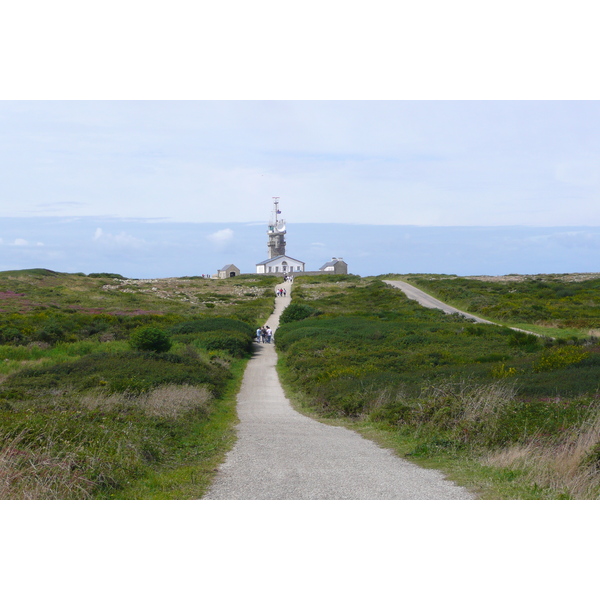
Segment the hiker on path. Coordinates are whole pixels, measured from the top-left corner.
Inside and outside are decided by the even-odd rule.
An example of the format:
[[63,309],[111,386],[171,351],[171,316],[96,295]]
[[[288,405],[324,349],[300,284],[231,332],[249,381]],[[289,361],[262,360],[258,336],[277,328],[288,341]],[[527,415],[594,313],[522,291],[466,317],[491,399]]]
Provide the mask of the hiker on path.
[[267,324],[266,329],[266,333],[267,343],[271,343],[271,341],[273,333],[269,326]]
[[256,331],[256,340],[257,342],[261,342],[261,329],[259,326]]

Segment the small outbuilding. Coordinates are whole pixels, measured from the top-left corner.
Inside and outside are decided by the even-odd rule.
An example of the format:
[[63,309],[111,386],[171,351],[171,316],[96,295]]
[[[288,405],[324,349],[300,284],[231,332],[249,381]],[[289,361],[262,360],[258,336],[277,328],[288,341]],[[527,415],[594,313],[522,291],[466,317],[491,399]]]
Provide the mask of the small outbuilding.
[[239,269],[233,264],[229,264],[220,269],[217,273],[217,277],[223,279],[231,277],[239,276],[241,273]]
[[326,263],[319,270],[326,273],[341,274],[348,274],[348,266],[346,262],[344,262],[342,258],[337,258],[333,257],[332,260]]

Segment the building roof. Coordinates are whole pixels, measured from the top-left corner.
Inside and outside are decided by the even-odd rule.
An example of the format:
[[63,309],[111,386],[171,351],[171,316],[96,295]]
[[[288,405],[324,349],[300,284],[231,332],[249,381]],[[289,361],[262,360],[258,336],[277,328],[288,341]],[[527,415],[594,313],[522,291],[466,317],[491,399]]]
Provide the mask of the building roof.
[[226,265],[221,269],[218,271],[227,271],[233,269],[235,269],[240,270],[233,264],[229,264],[227,265]]
[[304,262],[297,259],[295,259],[286,255],[281,255],[256,263],[257,267],[259,265],[265,265],[278,259],[288,259],[302,264],[306,264]]

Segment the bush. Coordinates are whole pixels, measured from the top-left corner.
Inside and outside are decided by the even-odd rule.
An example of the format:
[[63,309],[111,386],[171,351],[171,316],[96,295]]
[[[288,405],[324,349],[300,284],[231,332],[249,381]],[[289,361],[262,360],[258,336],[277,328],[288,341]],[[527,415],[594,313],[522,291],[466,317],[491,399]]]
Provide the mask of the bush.
[[152,327],[143,327],[136,330],[131,334],[129,342],[132,348],[139,351],[166,352],[171,349],[172,343],[168,335],[162,330]]
[[590,353],[579,347],[573,346],[561,347],[544,351],[542,355],[533,367],[534,372],[538,372],[551,371],[564,368],[581,362],[589,356]]
[[292,303],[285,309],[281,315],[280,320],[281,323],[288,323],[305,319],[312,316],[315,316],[321,313],[310,306],[303,304],[298,304]]

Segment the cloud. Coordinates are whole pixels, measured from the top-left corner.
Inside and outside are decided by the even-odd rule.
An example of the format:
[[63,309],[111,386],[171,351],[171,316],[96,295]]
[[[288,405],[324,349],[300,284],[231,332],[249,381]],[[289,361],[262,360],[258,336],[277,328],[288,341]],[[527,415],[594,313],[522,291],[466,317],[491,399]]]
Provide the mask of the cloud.
[[[44,246],[44,243],[38,241],[34,243],[27,240],[23,238],[17,238],[12,242],[8,242],[5,244],[9,246],[22,247],[26,247],[35,246],[39,247]],[[0,245],[4,244],[3,238],[0,238]]]
[[145,240],[137,238],[124,232],[122,232],[116,235],[104,232],[99,226],[95,232],[93,238],[94,241],[105,245],[124,248],[140,248],[146,244]]
[[207,238],[209,240],[214,244],[216,248],[222,249],[229,245],[232,240],[234,236],[234,232],[231,228],[226,228],[213,233],[208,235]]

